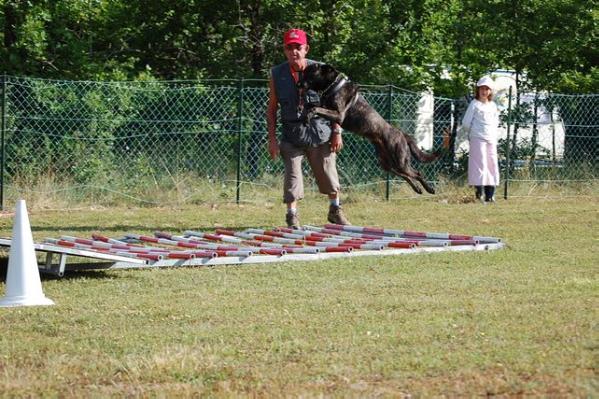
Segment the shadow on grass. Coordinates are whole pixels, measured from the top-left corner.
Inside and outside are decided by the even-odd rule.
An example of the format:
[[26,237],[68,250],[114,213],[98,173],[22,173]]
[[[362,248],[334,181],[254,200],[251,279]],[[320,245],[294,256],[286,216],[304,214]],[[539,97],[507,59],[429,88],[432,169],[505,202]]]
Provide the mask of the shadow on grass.
[[65,271],[64,276],[60,277],[56,275],[51,274],[40,273],[42,280],[74,280],[83,279],[96,280],[110,278],[114,277],[108,275],[105,270],[86,270],[84,271]]
[[[106,269],[96,269],[92,270],[66,271],[63,277],[60,277],[54,274],[40,272],[40,276],[42,281],[47,280],[60,280],[64,279],[68,280],[87,279],[98,279],[113,278],[106,273]],[[8,257],[0,257],[0,283],[6,283],[7,272],[8,268]]]

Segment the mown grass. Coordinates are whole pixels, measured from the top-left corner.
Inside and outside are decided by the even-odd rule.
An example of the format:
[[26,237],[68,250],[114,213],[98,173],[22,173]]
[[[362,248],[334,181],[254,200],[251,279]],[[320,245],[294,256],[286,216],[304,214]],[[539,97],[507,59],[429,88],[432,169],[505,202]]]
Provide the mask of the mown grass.
[[[431,231],[445,231],[503,237],[509,247],[487,253],[451,253],[390,257],[373,257],[259,265],[72,273],[61,279],[43,279],[44,291],[58,306],[0,310],[0,396],[143,396],[256,396],[419,397],[442,396],[522,396],[589,397],[598,396],[599,302],[598,200],[596,196],[554,199],[518,198],[488,206],[464,202],[459,192],[453,199],[375,201],[351,196],[345,207],[354,224]],[[115,235],[128,231],[212,229],[216,226],[237,228],[280,225],[283,205],[266,202],[242,206],[218,204],[165,208],[104,208],[57,211],[35,209],[29,213],[35,239],[70,233],[88,237],[93,230]],[[321,198],[309,198],[302,203],[301,214],[303,223],[322,224],[327,206]],[[0,235],[9,236],[12,220],[0,218]]]

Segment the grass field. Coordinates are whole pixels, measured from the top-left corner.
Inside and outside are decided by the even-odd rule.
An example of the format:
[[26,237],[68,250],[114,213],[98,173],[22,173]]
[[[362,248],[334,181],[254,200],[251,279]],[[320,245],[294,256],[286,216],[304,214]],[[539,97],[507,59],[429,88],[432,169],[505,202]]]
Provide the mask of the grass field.
[[[507,241],[507,248],[499,251],[431,254],[201,268],[77,272],[60,279],[43,278],[44,293],[58,304],[52,307],[0,309],[0,397],[209,396],[311,397],[318,396],[355,397],[506,396],[599,397],[599,198],[593,195],[557,199],[519,198],[499,202],[494,206],[429,199],[383,201],[347,200],[346,210],[354,224],[383,226],[393,228],[497,236]],[[210,230],[218,226],[238,228],[281,225],[282,205],[266,203],[247,205],[201,205],[178,208],[83,208],[69,211],[36,209],[29,213],[35,240],[67,234],[87,236],[96,230],[114,236],[124,232],[181,231],[185,229]],[[303,223],[324,224],[325,207],[321,198],[309,198],[302,203],[301,215]],[[13,220],[7,214],[0,219],[0,236],[9,236]]]

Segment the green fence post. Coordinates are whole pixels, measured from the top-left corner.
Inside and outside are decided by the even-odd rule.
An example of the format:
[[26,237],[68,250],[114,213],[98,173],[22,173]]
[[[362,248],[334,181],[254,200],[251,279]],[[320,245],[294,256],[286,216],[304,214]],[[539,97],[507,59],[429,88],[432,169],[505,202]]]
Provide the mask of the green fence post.
[[506,149],[505,175],[504,192],[504,199],[508,200],[508,184],[509,180],[510,160],[510,132],[512,113],[511,103],[512,95],[512,87],[510,85],[508,95],[508,107],[507,126]]
[[[391,123],[392,115],[392,103],[393,87],[392,85],[388,85],[388,110],[387,119],[389,123]],[[387,172],[386,179],[386,189],[385,198],[388,202],[390,199],[390,174],[391,173]]]
[[6,87],[7,83],[6,74],[2,74],[2,89],[1,112],[0,143],[0,157],[1,155],[0,164],[0,210],[4,210],[4,179],[5,147],[5,141],[6,119]]
[[244,85],[244,78],[241,78],[239,84],[239,91],[238,114],[238,135],[237,158],[237,165],[236,188],[236,203],[239,204],[240,202],[241,170],[241,162],[242,142],[243,120],[243,105],[244,97],[243,99]]

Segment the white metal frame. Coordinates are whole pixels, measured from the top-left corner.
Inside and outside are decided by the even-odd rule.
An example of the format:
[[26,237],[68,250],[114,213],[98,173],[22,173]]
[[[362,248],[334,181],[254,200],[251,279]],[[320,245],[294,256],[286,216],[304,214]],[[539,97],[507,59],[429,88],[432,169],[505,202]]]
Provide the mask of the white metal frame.
[[[288,254],[279,256],[273,255],[255,255],[244,257],[232,257],[198,258],[185,260],[181,259],[167,259],[156,261],[149,261],[105,253],[45,244],[34,244],[35,251],[46,253],[45,263],[40,265],[40,272],[54,274],[62,277],[66,271],[101,269],[121,269],[193,266],[237,265],[279,262],[308,261],[314,261],[346,257],[379,256],[388,256],[444,252],[451,251],[456,252],[497,250],[504,247],[504,242],[473,245],[434,247],[418,247],[406,249],[360,250],[349,252],[323,252],[315,254]],[[67,256],[80,257],[106,261],[107,262],[67,263]],[[10,247],[11,239],[0,239],[0,246]],[[54,258],[58,256],[58,262],[54,263]]]

